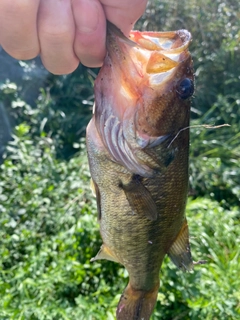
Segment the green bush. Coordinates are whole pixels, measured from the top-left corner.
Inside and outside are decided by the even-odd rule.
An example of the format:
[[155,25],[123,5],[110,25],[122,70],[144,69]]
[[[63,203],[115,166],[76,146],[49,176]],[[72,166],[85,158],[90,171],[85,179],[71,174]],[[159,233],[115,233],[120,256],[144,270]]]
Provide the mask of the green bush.
[[239,222],[240,214],[238,206],[227,211],[216,202],[209,199],[199,198],[195,200],[189,200],[187,208],[187,214],[190,230],[192,251],[194,260],[206,260],[206,265],[196,265],[194,271],[186,274],[179,271],[171,264],[164,265],[162,277],[162,287],[160,291],[157,307],[157,311],[153,319],[207,319],[211,320],[216,319],[236,319],[240,318],[240,280],[239,276],[240,268],[239,260],[240,248],[240,233]]
[[[69,161],[57,159],[52,139],[43,136],[32,140],[29,135],[30,129],[25,123],[17,127],[15,139],[8,147],[8,156],[1,168],[0,196],[1,224],[0,233],[1,241],[0,252],[1,256],[0,305],[0,314],[3,319],[104,319],[107,313],[110,320],[120,294],[126,284],[126,273],[117,264],[106,262],[90,264],[89,259],[96,254],[101,243],[96,220],[96,208],[89,189],[89,175],[85,156],[81,153]],[[173,316],[192,319],[197,318],[217,319],[221,318],[236,319],[239,314],[239,238],[239,209],[232,206],[227,209],[223,201],[223,206],[211,200],[198,198],[189,202],[188,209],[189,222],[192,235],[193,253],[196,259],[206,259],[209,263],[205,266],[197,266],[195,273],[181,274],[173,265],[164,266],[161,273],[162,283],[155,318],[168,319]],[[217,168],[208,164],[206,166],[210,172]],[[210,180],[207,184],[218,183],[218,179],[214,181]]]
[[[15,139],[8,147],[8,157],[1,168],[0,181],[0,208],[1,212],[0,225],[1,244],[0,249],[1,260],[0,275],[0,313],[1,317],[21,319],[47,319],[74,318],[74,308],[79,304],[88,305],[93,301],[97,301],[97,291],[109,293],[110,289],[106,287],[105,281],[111,286],[113,277],[117,272],[116,266],[112,271],[101,269],[99,264],[90,264],[88,260],[95,255],[101,245],[95,213],[96,208],[89,189],[89,174],[86,156],[81,154],[67,162],[56,159],[55,150],[51,139],[42,137],[31,140],[29,135],[30,127],[25,124],[17,126]],[[80,306],[79,313],[83,312]],[[85,312],[89,312],[88,307]]]
[[[1,168],[0,197],[0,209],[2,213],[0,220],[1,254],[0,275],[0,319],[107,319],[114,319],[113,317],[119,296],[127,282],[127,273],[117,264],[106,261],[90,263],[90,258],[96,254],[101,244],[96,216],[96,207],[89,186],[89,173],[85,154],[80,153],[69,161],[57,159],[52,141],[44,137],[31,139],[29,135],[30,129],[25,123],[17,127],[15,139],[8,147],[8,156]],[[179,271],[168,261],[164,265],[161,272],[161,287],[154,319],[236,319],[240,314],[239,302],[240,296],[240,266],[239,262],[240,246],[239,211],[236,206],[226,210],[219,203],[206,199],[189,200],[187,212],[192,238],[191,240],[194,260],[207,260],[207,265],[196,266],[194,272],[185,274]]]
[[16,125],[26,122],[30,125],[30,133],[32,137],[42,134],[52,139],[55,147],[57,157],[68,159],[75,154],[78,148],[74,148],[78,143],[80,138],[85,136],[85,129],[91,117],[93,101],[93,80],[96,75],[93,70],[87,70],[84,66],[80,66],[73,74],[61,76],[48,75],[45,80],[44,86],[40,88],[37,100],[31,106],[26,102],[24,94],[29,84],[23,81],[20,85],[12,82],[7,79],[0,84],[0,101],[2,101],[7,109],[12,123]]

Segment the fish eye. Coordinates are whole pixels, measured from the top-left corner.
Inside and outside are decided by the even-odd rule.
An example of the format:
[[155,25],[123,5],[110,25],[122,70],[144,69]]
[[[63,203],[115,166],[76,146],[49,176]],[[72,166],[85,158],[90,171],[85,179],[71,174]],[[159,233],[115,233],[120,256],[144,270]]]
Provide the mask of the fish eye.
[[194,85],[192,80],[188,78],[184,78],[186,79],[182,80],[178,88],[177,93],[179,94],[180,98],[184,100],[187,99],[193,95],[194,91]]

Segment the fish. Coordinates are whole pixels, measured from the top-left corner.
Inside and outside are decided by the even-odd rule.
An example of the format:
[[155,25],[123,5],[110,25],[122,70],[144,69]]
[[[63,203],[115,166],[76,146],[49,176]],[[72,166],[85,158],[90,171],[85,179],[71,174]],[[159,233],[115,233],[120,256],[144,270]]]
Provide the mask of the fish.
[[156,302],[160,284],[159,272],[164,258],[167,254],[176,266],[185,271],[192,270],[194,265],[190,248],[188,226],[185,211],[188,189],[189,143],[189,125],[191,98],[194,92],[194,73],[192,59],[188,48],[191,41],[191,34],[186,30],[163,32],[148,32],[132,31],[128,39],[117,27],[108,22],[107,31],[107,55],[94,84],[95,102],[92,119],[87,127],[86,143],[93,190],[96,197],[98,217],[103,244],[95,257],[91,261],[105,259],[122,264],[128,272],[129,282],[121,297],[117,307],[116,316],[117,320],[148,320],[153,312]]

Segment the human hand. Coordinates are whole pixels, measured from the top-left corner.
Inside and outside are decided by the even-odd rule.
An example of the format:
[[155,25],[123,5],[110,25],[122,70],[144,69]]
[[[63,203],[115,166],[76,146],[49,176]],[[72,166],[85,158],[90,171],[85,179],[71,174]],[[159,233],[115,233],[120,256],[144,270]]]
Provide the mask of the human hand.
[[80,62],[89,67],[96,67],[101,66],[106,52],[105,44],[106,36],[106,19],[113,23],[127,35],[133,27],[135,22],[143,13],[146,6],[147,0],[44,0],[17,0],[13,1],[5,0],[0,0],[0,43],[5,51],[16,59],[26,60],[34,58],[39,54],[46,69],[55,74],[65,74],[73,72],[77,67]]

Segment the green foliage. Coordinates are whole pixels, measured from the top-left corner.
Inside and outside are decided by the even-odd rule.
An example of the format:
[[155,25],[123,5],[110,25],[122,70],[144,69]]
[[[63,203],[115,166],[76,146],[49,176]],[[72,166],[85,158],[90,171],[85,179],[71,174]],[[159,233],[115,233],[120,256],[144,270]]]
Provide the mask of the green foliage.
[[240,309],[239,305],[240,297],[240,278],[238,277],[240,270],[239,260],[240,250],[239,246],[240,242],[240,230],[239,225],[240,213],[237,207],[227,210],[222,208],[217,202],[206,199],[199,198],[195,200],[189,200],[187,208],[187,215],[192,237],[191,241],[194,260],[207,260],[205,265],[195,266],[194,272],[185,274],[180,271],[176,271],[176,268],[170,264],[164,266],[162,274],[162,287],[159,296],[156,315],[152,318],[154,319],[234,319],[240,318]]
[[[89,177],[84,138],[84,131],[91,114],[93,99],[93,72],[81,67],[71,75],[58,77],[50,75],[45,79],[35,104],[26,99],[27,86],[34,80],[29,76],[29,69],[34,68],[34,62],[21,63],[25,77],[22,83],[14,83],[6,79],[0,81],[0,98],[11,115],[11,121],[16,124],[13,140],[9,144],[0,172],[0,319],[59,320],[63,319],[96,320],[113,320],[118,300],[128,280],[126,271],[116,263],[105,261],[90,263],[91,257],[95,256],[101,244],[96,214],[96,204],[89,187]],[[240,65],[238,3],[234,1],[160,1],[151,0],[143,18],[138,24],[139,29],[163,30],[188,28],[193,34],[192,51],[196,73],[196,95],[193,103],[190,160],[190,197],[187,210],[194,261],[207,260],[206,265],[196,265],[194,272],[186,273],[179,272],[167,258],[161,271],[161,287],[153,320],[240,319],[240,186],[240,149],[239,140],[240,114],[239,77]],[[215,129],[206,129],[200,125],[221,125],[225,123],[232,126]]]
[[240,123],[240,107],[239,109],[240,100],[230,102],[228,98],[219,94],[216,101],[208,111],[199,119],[192,122],[192,126],[206,123],[218,125],[225,123],[231,124],[231,126],[214,129],[206,129],[199,127],[191,129],[191,140],[190,165],[190,192],[194,195],[202,196],[207,195],[217,200],[227,208],[231,205],[235,204],[240,205],[240,189],[239,185],[240,171],[239,161],[240,157],[239,133]]
[[94,71],[89,71],[81,65],[74,73],[66,76],[55,76],[49,74],[45,81],[44,87],[40,89],[39,95],[37,99],[36,104],[29,106],[24,99],[24,93],[28,84],[23,83],[20,85],[13,83],[8,80],[4,83],[0,84],[0,98],[8,107],[12,120],[16,125],[25,122],[31,124],[31,136],[42,134],[52,139],[55,146],[57,157],[65,158],[69,158],[79,149],[78,142],[81,137],[85,136],[85,132],[86,126],[90,119],[93,102],[93,82],[95,74]]
[[97,306],[97,294],[103,293],[110,297],[109,286],[113,285],[112,278],[117,276],[117,266],[111,271],[101,269],[99,264],[89,264],[90,258],[95,255],[99,248],[100,244],[95,205],[89,190],[89,174],[86,156],[81,154],[67,162],[56,159],[54,147],[51,139],[42,137],[31,140],[29,134],[31,128],[24,124],[17,126],[15,139],[8,147],[8,158],[1,167],[0,184],[0,208],[1,212],[0,225],[1,244],[0,249],[1,260],[0,271],[0,318],[27,319],[72,319],[77,317],[76,312],[83,313],[82,319],[86,319],[89,302]]
[[[2,213],[0,220],[1,254],[0,275],[0,319],[114,319],[114,313],[120,293],[126,285],[126,273],[119,265],[110,262],[90,263],[90,258],[96,254],[101,243],[96,218],[96,208],[89,186],[89,176],[86,155],[81,153],[67,162],[56,158],[55,150],[51,139],[43,137],[33,139],[29,136],[30,128],[26,123],[16,127],[16,136],[8,148],[8,156],[1,168],[0,181],[0,209]],[[239,301],[240,297],[240,266],[239,262],[240,246],[239,209],[233,207],[229,210],[224,209],[217,202],[201,198],[189,201],[187,212],[191,233],[193,237],[191,241],[195,260],[208,260],[205,266],[196,266],[195,271],[187,274],[180,272],[169,262],[164,264],[161,273],[161,287],[154,319],[237,319],[240,315]]]

